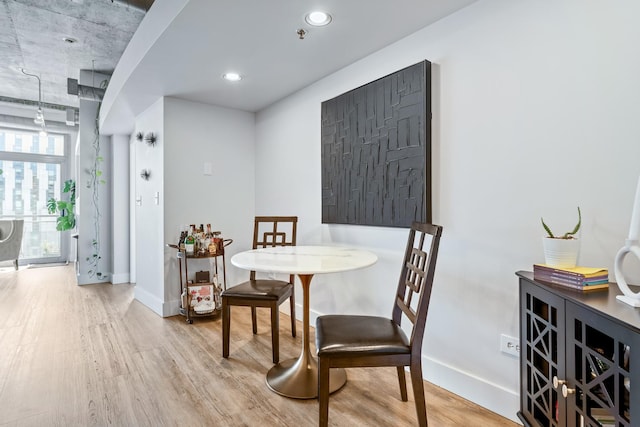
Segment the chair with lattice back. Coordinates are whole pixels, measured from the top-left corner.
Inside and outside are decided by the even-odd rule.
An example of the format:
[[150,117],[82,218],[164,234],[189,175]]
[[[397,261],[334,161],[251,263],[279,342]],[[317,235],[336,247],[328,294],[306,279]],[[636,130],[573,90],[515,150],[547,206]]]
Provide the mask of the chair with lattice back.
[[[222,292],[223,357],[229,358],[230,336],[231,306],[251,306],[251,311],[253,334],[257,334],[257,324],[256,307],[270,307],[271,317],[272,357],[274,363],[279,363],[279,306],[288,299],[290,300],[291,324],[292,337],[296,337],[295,311],[294,275],[289,275],[289,281],[270,279],[256,279],[256,271],[251,271],[249,280],[229,288]],[[254,222],[253,249],[281,246],[296,246],[297,216],[256,216]]]
[[[319,416],[320,426],[328,426],[329,380],[329,372],[331,368],[396,366],[402,400],[407,401],[406,381],[404,367],[409,365],[416,407],[417,417],[420,426],[427,426],[427,421],[421,362],[421,351],[437,256],[442,227],[436,225],[414,222],[410,230],[391,318],[371,316],[343,315],[328,315],[318,317],[316,321],[316,345],[318,357],[318,374]],[[406,336],[400,326],[403,315],[413,324],[410,337]]]

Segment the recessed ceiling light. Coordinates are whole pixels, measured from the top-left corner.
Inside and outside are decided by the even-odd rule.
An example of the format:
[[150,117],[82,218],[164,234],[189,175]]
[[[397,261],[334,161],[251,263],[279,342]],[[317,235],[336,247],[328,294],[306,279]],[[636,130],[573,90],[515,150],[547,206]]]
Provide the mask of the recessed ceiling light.
[[229,72],[231,73],[224,73],[222,77],[226,80],[236,82],[234,81],[239,81],[243,78],[237,73]]
[[325,12],[319,11],[313,11],[305,16],[305,20],[309,25],[316,26],[324,26],[329,24],[332,20],[331,15]]

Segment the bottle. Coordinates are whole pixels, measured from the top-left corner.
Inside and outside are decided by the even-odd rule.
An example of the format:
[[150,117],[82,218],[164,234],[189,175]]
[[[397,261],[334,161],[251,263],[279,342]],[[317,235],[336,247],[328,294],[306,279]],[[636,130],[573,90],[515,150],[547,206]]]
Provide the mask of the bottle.
[[194,233],[190,233],[186,236],[185,241],[185,248],[187,255],[193,255],[195,250],[195,238],[193,234]]
[[216,274],[215,272],[213,280],[214,296],[214,300],[215,308],[216,310],[220,310],[222,306],[221,298],[221,294],[222,290],[220,285],[219,285],[217,272]]
[[221,233],[220,231],[215,231],[214,233],[213,231],[213,236],[212,241],[215,246],[215,252],[219,254],[223,254],[223,239],[220,237]]

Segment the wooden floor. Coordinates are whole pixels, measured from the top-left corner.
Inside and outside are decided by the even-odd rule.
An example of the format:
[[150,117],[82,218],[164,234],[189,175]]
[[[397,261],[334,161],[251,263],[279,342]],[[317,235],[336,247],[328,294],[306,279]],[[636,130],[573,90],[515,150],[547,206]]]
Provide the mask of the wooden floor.
[[[190,326],[180,316],[164,319],[133,299],[133,285],[104,285],[76,286],[73,266],[57,266],[0,273],[0,426],[309,426],[317,425],[318,401],[288,399],[271,392],[265,384],[265,374],[272,365],[267,311],[259,311],[259,334],[252,336],[248,309],[234,307],[232,311],[231,352],[229,360],[221,358],[221,323],[219,319],[197,320]],[[343,389],[332,395],[330,402],[330,426],[411,426],[416,424],[415,409],[409,384],[409,402],[400,401],[395,368],[348,369],[348,382]],[[426,382],[429,426],[517,426],[511,422]],[[286,315],[281,316],[281,359],[297,356],[301,338],[291,338]]]

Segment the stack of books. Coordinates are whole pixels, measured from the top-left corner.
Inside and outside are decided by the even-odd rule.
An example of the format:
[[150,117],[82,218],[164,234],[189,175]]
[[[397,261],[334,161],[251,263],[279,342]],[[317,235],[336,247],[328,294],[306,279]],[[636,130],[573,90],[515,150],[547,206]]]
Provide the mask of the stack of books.
[[584,267],[578,266],[571,268],[564,268],[551,266],[544,264],[534,264],[533,268],[534,272],[534,279],[556,285],[583,291],[595,290],[608,288],[609,284],[608,277],[608,270],[604,268]]

